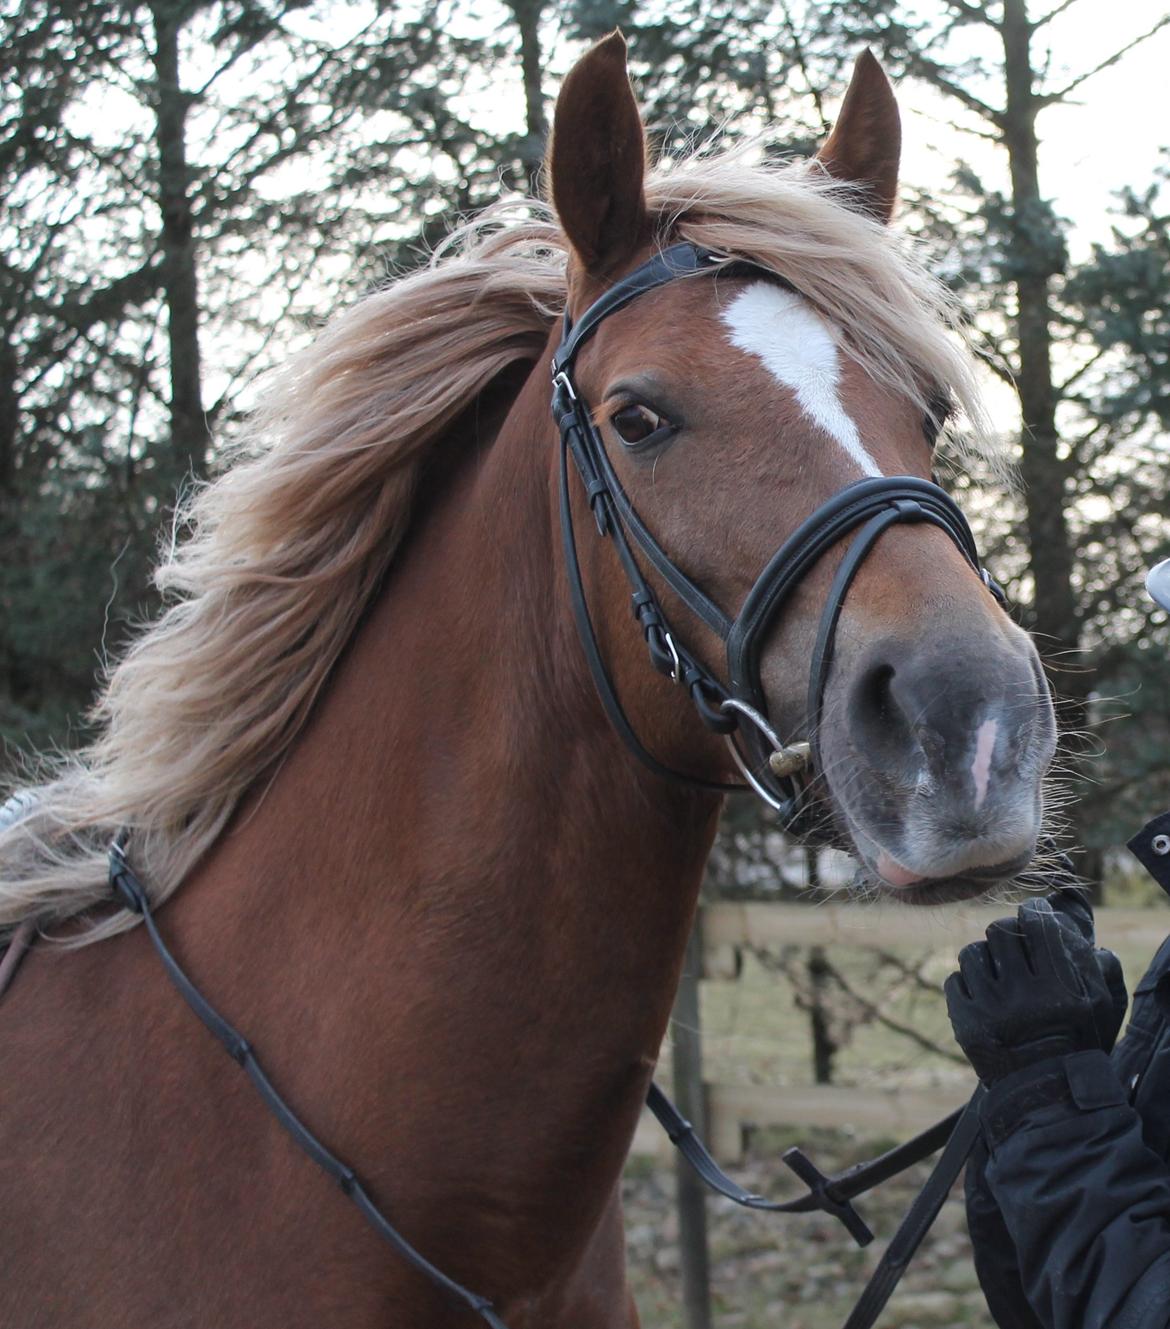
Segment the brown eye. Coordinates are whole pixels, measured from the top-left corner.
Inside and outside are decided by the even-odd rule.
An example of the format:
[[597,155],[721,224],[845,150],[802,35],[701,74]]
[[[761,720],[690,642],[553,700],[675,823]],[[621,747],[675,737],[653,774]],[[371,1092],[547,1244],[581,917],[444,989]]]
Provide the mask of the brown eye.
[[618,436],[628,445],[636,445],[643,442],[666,427],[668,422],[649,408],[640,404],[630,404],[615,412],[611,418],[611,422]]

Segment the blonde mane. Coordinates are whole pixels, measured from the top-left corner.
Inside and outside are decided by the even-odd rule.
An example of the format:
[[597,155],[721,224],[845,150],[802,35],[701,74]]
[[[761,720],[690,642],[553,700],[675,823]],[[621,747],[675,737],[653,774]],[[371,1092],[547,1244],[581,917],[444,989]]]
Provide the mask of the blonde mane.
[[[106,845],[119,826],[131,830],[133,861],[157,902],[169,897],[221,833],[243,794],[289,750],[408,528],[420,463],[462,410],[508,366],[540,358],[565,298],[566,240],[547,207],[500,204],[452,235],[425,269],[374,292],[340,315],[274,379],[230,468],[190,499],[156,577],[167,606],[108,673],[94,713],[99,735],[88,747],[59,761],[16,821],[0,832],[0,932],[30,917],[45,929],[106,900]],[[940,387],[948,390],[968,417],[968,449],[988,453],[971,357],[953,332],[958,322],[950,297],[888,230],[849,206],[848,191],[814,166],[755,159],[743,148],[699,155],[652,172],[646,196],[661,239],[679,238],[757,261],[780,274],[846,332],[848,352],[876,378],[929,409]],[[120,910],[80,931],[77,940],[94,940],[131,926],[135,916]]]

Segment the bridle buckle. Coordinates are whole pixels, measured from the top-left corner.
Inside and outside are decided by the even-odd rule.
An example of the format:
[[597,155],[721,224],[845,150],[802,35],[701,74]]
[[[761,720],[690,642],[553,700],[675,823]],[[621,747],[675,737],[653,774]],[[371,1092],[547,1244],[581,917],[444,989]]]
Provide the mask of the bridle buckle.
[[682,665],[677,647],[669,630],[664,630],[663,639],[672,661],[672,666],[669,677],[676,685],[682,682]]

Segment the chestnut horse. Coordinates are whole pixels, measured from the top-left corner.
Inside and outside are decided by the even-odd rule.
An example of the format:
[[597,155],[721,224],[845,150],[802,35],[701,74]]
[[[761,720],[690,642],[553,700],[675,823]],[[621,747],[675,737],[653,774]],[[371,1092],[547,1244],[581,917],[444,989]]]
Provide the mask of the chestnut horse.
[[[97,742],[58,771],[0,838],[0,926],[34,920],[42,935],[0,1006],[0,1324],[16,1329],[465,1327],[476,1319],[401,1260],[295,1144],[173,988],[143,928],[107,894],[104,846],[119,827],[176,956],[214,1004],[247,1033],[273,1081],[313,1131],[351,1165],[403,1236],[447,1274],[491,1298],[510,1329],[636,1325],[624,1271],[619,1177],[666,1025],[721,797],[645,770],[613,731],[593,686],[574,622],[558,523],[557,435],[549,414],[550,366],[566,304],[573,317],[664,245],[686,240],[757,265],[660,286],[611,316],[582,349],[574,369],[623,486],[671,559],[731,613],[777,546],[825,499],[866,475],[928,477],[944,398],[976,412],[968,357],[945,328],[946,298],[889,233],[900,141],[895,99],[873,57],[861,58],[836,127],[814,163],[763,164],[731,151],[647,172],[643,132],[616,34],[577,63],[558,98],[549,173],[557,220],[539,205],[470,226],[427,270],[372,294],[334,322],[273,389],[253,450],[195,500],[190,531],[161,572],[175,597],[109,678]],[[896,525],[872,548],[844,604],[820,722],[816,788],[875,891],[924,904],[969,893],[1014,874],[1033,855],[1054,721],[1035,653],[946,534],[930,524]],[[571,496],[585,596],[605,663],[639,741],[665,765],[715,783],[736,777],[724,743],[698,722],[684,693],[648,667],[621,568],[574,479]],[[805,683],[815,628],[842,550],[834,546],[801,583],[765,641],[760,673],[771,723],[791,738],[806,736]],[[691,655],[718,674],[720,642],[649,568],[647,574]]]

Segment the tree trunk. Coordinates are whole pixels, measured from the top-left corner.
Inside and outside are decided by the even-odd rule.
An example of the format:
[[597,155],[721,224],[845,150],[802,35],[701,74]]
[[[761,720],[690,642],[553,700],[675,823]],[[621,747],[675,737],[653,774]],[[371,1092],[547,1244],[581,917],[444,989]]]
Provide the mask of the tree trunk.
[[16,471],[16,460],[20,421],[20,404],[16,386],[18,363],[13,341],[6,329],[0,339],[0,503],[12,495]]
[[[1030,49],[1033,30],[1025,0],[1004,0],[1001,32],[1005,61],[1006,102],[1001,121],[1002,139],[1009,156],[1016,293],[1017,385],[1022,418],[1021,461],[1030,567],[1034,586],[1032,626],[1058,694],[1064,701],[1061,716],[1064,733],[1084,730],[1090,675],[1080,667],[1081,619],[1073,580],[1074,550],[1066,513],[1066,467],[1059,455],[1055,416],[1057,400],[1052,371],[1052,279],[1063,267],[1063,249],[1052,214],[1040,193],[1036,118],[1042,104],[1035,93],[1036,74]],[[1076,844],[1082,843],[1079,801],[1070,810]]]
[[181,88],[179,64],[179,35],[191,8],[180,0],[159,0],[151,6],[155,32],[154,63],[157,77],[155,102],[158,199],[162,221],[163,280],[167,302],[170,367],[170,419],[173,462],[179,475],[203,476],[206,472],[210,437],[202,403],[198,296],[193,212],[191,197],[191,173],[186,154],[186,120],[190,100]]
[[526,110],[526,134],[520,145],[520,155],[530,191],[536,194],[538,187],[538,176],[542,165],[547,129],[542,90],[542,58],[539,27],[546,0],[507,0],[519,30],[521,64]]

